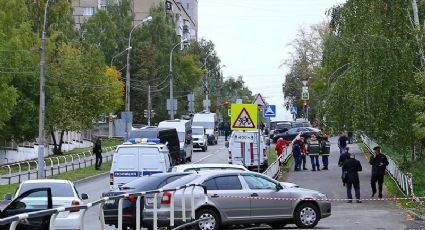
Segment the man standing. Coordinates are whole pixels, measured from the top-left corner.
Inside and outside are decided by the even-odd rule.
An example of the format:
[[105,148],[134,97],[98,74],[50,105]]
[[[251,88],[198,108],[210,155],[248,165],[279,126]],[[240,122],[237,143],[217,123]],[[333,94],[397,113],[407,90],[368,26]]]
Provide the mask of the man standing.
[[295,164],[294,171],[300,171],[301,163],[301,144],[299,139],[297,138],[293,141],[292,146],[292,153],[294,158]]
[[347,143],[348,139],[344,132],[342,132],[338,140],[338,146],[340,150],[340,154],[342,155],[345,151],[346,146],[347,148]]
[[300,137],[301,157],[301,162],[302,168],[303,170],[307,170],[306,165],[306,161],[307,161],[306,157],[307,153],[307,147],[305,142],[304,137]]
[[354,187],[357,203],[361,203],[360,196],[360,188],[359,177],[358,172],[362,171],[362,167],[360,163],[356,158],[355,160],[355,154],[351,152],[350,158],[345,161],[342,168],[345,173],[346,171],[346,175],[345,177],[347,193],[348,203],[352,203],[352,190],[351,192],[352,187]]
[[373,148],[375,155],[371,157],[370,161],[369,162],[372,166],[371,186],[372,190],[372,196],[373,198],[376,193],[376,182],[378,182],[378,194],[379,198],[382,198],[382,190],[384,178],[386,167],[389,163],[387,157],[383,154],[381,152],[381,146],[377,146]]
[[316,136],[316,135],[313,134],[308,141],[308,154],[310,157],[312,167],[312,171],[316,171],[316,167],[318,172],[319,171],[320,171],[319,157],[320,151],[320,143]]
[[322,157],[323,170],[328,170],[329,157],[330,153],[330,143],[328,140],[328,136],[325,134],[324,134],[320,143],[320,147],[321,149],[320,153]]
[[344,187],[346,183],[346,182],[344,174],[344,172],[343,168],[342,168],[346,160],[350,158],[349,147],[346,147],[345,152],[341,155],[340,155],[338,163],[338,166],[341,167],[342,171],[341,177],[343,185]]
[[228,140],[228,136],[230,135],[230,123],[227,121],[226,121],[223,126],[225,138],[225,142],[226,141]]
[[93,147],[93,152],[95,155],[96,156],[95,167],[96,170],[100,170],[100,167],[102,163],[102,153],[101,142],[101,138],[99,137],[98,136]]

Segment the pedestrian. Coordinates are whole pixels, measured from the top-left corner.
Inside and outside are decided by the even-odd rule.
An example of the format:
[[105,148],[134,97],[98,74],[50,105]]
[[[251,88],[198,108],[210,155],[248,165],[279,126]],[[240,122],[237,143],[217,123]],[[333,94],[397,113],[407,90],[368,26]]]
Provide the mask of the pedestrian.
[[294,171],[300,171],[301,159],[301,147],[300,140],[301,139],[297,138],[293,141],[292,146],[292,152],[294,159],[295,162]]
[[345,180],[344,170],[342,168],[344,164],[345,161],[350,158],[349,147],[346,147],[345,152],[341,155],[340,155],[338,163],[338,166],[341,167],[342,172],[341,177],[343,185],[344,187],[346,183]]
[[226,121],[223,126],[224,126],[223,129],[224,127],[225,141],[229,140],[228,139],[228,137],[230,133],[230,123],[227,121]]
[[347,143],[348,139],[344,132],[342,132],[338,140],[338,146],[340,150],[340,155],[344,153],[345,151],[346,146],[347,148]]
[[351,144],[353,144],[353,132],[352,131],[348,131],[347,134],[348,143]]
[[320,151],[320,142],[317,138],[313,133],[307,142],[308,144],[308,149],[307,147],[308,153],[308,154],[310,157],[312,167],[312,171],[316,171],[316,167],[318,172],[319,171],[320,171],[319,157]]
[[345,178],[348,202],[348,203],[352,203],[352,187],[354,187],[357,203],[361,203],[360,196],[360,185],[358,172],[362,171],[362,167],[360,161],[357,160],[354,153],[351,153],[349,159],[345,160],[342,169],[346,173]]
[[281,156],[284,150],[289,144],[289,142],[282,138],[279,138],[275,147],[276,152],[278,159]]
[[302,169],[305,170],[309,170],[306,167],[306,163],[307,159],[306,161],[307,151],[307,146],[305,142],[304,137],[300,137],[300,141],[301,145],[300,144],[301,150],[300,148],[301,152],[301,159]]
[[102,155],[101,138],[99,137],[98,136],[93,147],[93,155],[94,153],[96,158],[95,165],[95,169],[99,171],[102,163]]
[[376,193],[376,183],[378,183],[378,194],[379,198],[382,198],[382,190],[384,178],[386,167],[389,164],[387,156],[381,153],[381,147],[376,145],[373,149],[373,150],[375,154],[376,155],[372,156],[369,162],[372,166],[371,186],[372,190],[372,196],[373,198]]
[[330,151],[330,141],[329,143],[327,134],[324,134],[320,143],[321,150],[320,153],[322,157],[323,170],[328,170],[329,159]]

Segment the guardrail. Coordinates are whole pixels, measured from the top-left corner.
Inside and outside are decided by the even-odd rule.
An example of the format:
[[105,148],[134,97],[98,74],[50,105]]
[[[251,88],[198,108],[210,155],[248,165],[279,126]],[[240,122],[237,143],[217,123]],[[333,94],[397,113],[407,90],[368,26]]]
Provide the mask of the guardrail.
[[[181,202],[182,202],[182,217],[185,219],[186,212],[185,205],[184,206],[187,197],[185,193],[187,188],[193,188],[190,193],[191,205],[190,210],[191,214],[190,218],[191,222],[185,224],[173,229],[179,229],[193,225],[202,220],[203,219],[196,220],[194,200],[194,188],[199,187],[203,188],[204,196],[207,197],[207,191],[205,185],[194,184],[190,184],[171,189],[161,189],[135,193],[121,194],[116,196],[106,197],[84,205],[65,207],[61,207],[15,215],[6,218],[0,219],[0,225],[6,225],[10,224],[9,230],[15,230],[20,221],[33,218],[47,216],[51,215],[49,225],[49,229],[55,229],[55,221],[59,213],[77,209],[80,209],[79,216],[80,221],[79,226],[80,230],[85,230],[84,222],[84,218],[86,211],[98,205],[100,209],[100,215],[99,219],[101,226],[100,230],[104,230],[105,222],[103,211],[103,207],[108,200],[118,200],[118,230],[123,230],[123,201],[131,196],[135,196],[132,198],[137,198],[136,203],[136,229],[141,229],[141,215],[140,211],[141,200],[145,195],[154,194],[154,210],[157,210],[158,206],[157,200],[159,193],[166,192],[172,192],[170,207],[170,227],[174,227],[174,218],[176,211],[174,208],[174,193],[179,190],[183,190]],[[153,229],[157,229],[157,223],[158,219],[156,215],[154,215],[153,224]]]
[[[61,156],[57,156],[49,157],[44,159],[45,169],[45,173],[46,177],[50,172],[50,175],[59,174],[62,172],[67,172],[73,170],[91,166],[94,164],[94,157],[91,151],[86,151],[81,153],[75,154],[69,154]],[[13,178],[17,178],[16,183],[20,183],[24,180],[30,180],[32,175],[37,175],[33,178],[38,179],[37,168],[38,168],[38,164],[37,160],[30,160],[32,161],[27,161],[10,164],[1,166],[1,168],[7,168],[8,174],[0,175],[1,179],[7,180],[7,184],[11,184]],[[104,153],[103,157],[105,160],[105,162],[112,160],[114,154],[105,155]],[[103,148],[103,152],[111,152],[117,147],[115,146]],[[12,167],[17,168],[17,172],[13,172]],[[27,169],[24,172],[23,169]],[[33,165],[33,168],[30,166]]]
[[[414,191],[413,188],[413,178],[411,174],[402,172],[396,163],[388,156],[387,156],[389,163],[388,168],[387,166],[387,171],[390,176],[395,182],[397,185],[399,189],[405,196],[410,197],[408,196],[415,197]],[[361,135],[361,137],[362,141],[369,150],[372,154],[373,153],[372,149],[374,149],[372,148],[378,145],[378,144],[365,135]]]
[[279,173],[281,168],[281,164],[286,164],[289,159],[292,155],[292,152],[288,152],[288,147],[285,148],[285,149],[279,157],[262,173],[272,178],[275,178]]

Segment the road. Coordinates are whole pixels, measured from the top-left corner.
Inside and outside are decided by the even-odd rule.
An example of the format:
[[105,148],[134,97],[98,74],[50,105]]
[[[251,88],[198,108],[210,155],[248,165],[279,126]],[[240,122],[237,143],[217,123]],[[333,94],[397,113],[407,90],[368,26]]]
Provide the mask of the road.
[[[195,150],[192,157],[192,163],[227,163],[227,153],[226,149],[224,145],[224,139],[219,139],[218,145],[209,146],[206,152]],[[109,175],[105,175],[100,177],[80,183],[76,183],[76,187],[79,193],[88,193],[89,198],[86,203],[94,201],[100,198],[102,193],[109,190]],[[85,219],[85,229],[90,230],[100,230],[99,215],[99,208],[93,207],[86,212]],[[107,226],[106,225],[105,229],[116,229],[115,227]]]
[[[386,229],[390,230],[403,229],[425,229],[425,223],[412,220],[402,209],[397,208],[395,204],[389,201],[364,201],[360,204],[354,203],[348,204],[343,201],[332,202],[332,216],[321,220],[315,229],[343,229],[347,230],[356,229]],[[297,183],[301,187],[318,190],[327,194],[329,198],[346,198],[346,191],[340,181],[341,170],[337,165],[339,155],[335,140],[336,139],[332,139],[330,163],[328,171],[323,171],[317,172],[307,171],[289,172],[288,177],[289,182]],[[221,140],[218,145],[209,147],[207,152],[194,152],[193,163],[227,163],[227,152],[224,146],[224,140]],[[101,193],[109,189],[109,179],[108,175],[76,185],[80,193],[87,193],[90,197],[89,202],[98,199]],[[369,198],[371,194],[369,181],[370,179],[370,168],[365,157],[360,151],[356,145],[350,145],[351,150],[359,154],[355,157],[360,160],[364,170],[360,173],[361,185],[361,194],[362,198]],[[86,229],[93,230],[100,229],[98,218],[99,208],[90,209],[85,218]],[[296,225],[287,225],[284,229],[295,229]],[[311,168],[309,158],[308,160],[308,168]],[[105,229],[116,229],[109,226]]]

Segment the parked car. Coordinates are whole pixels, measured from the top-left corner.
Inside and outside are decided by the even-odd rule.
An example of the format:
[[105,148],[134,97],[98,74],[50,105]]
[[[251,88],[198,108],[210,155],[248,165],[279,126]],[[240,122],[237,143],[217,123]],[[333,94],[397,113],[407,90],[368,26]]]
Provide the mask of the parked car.
[[[241,165],[231,164],[226,164],[210,163],[206,163],[204,164],[187,164],[175,166],[170,169],[169,172],[195,172],[215,170],[228,170],[245,171],[249,171],[248,169]],[[293,183],[287,182],[279,182],[283,185],[287,187],[299,187],[298,185]]]
[[[26,213],[45,210],[46,209],[50,209],[53,207],[52,194],[52,189],[46,186],[44,187],[31,189],[23,192],[19,195],[6,206],[0,213],[0,218],[4,218]],[[28,218],[24,221],[19,222],[15,229],[20,230],[48,230],[51,215],[47,215],[45,216],[32,218]],[[0,230],[6,230],[10,228],[10,224],[5,225],[0,225]]]
[[[65,207],[83,205],[82,200],[88,199],[88,195],[83,193],[79,194],[74,185],[71,181],[67,180],[49,179],[41,179],[39,180],[30,180],[22,182],[18,188],[16,192],[15,197],[20,196],[28,191],[35,189],[43,188],[47,187],[51,189],[52,200],[53,204],[53,208],[60,207]],[[80,209],[75,210],[66,212],[60,212],[56,219],[55,226],[56,224],[56,229],[79,229],[80,219]]]
[[298,128],[293,128],[284,133],[282,133],[278,134],[273,137],[273,142],[276,143],[279,138],[282,138],[286,140],[291,141],[297,136],[297,135],[302,134],[300,135],[306,139],[308,139],[312,134],[319,135],[321,130],[309,127],[300,127]]
[[273,138],[275,130],[276,127],[278,123],[287,122],[285,121],[271,121],[270,123],[269,121],[268,129],[269,137],[272,138]]
[[193,148],[201,148],[203,152],[206,152],[208,147],[208,135],[206,134],[206,130],[204,127],[200,126],[192,126],[192,132],[193,144]]
[[279,122],[281,123],[277,123],[274,131],[274,135],[278,135],[277,134],[285,132],[292,128],[292,126],[291,122]]
[[[148,176],[142,177],[126,184],[121,187],[102,194],[102,197],[109,197],[127,193],[131,193],[154,190],[158,189],[169,183],[188,175],[192,173],[178,173],[161,173],[155,174]],[[136,224],[136,203],[137,199],[133,196],[129,196],[123,203],[123,229],[127,229],[129,227],[135,230]],[[106,224],[111,225],[118,227],[118,200],[108,200],[104,206],[103,205],[103,210]],[[141,202],[141,206],[143,209],[144,200],[142,197]]]
[[[312,228],[316,226],[320,219],[331,216],[331,203],[323,199],[327,199],[326,195],[318,191],[299,188],[290,188],[283,186],[278,182],[264,175],[255,172],[229,171],[207,171],[191,175],[175,181],[163,187],[163,189],[171,189],[186,184],[201,184],[207,187],[207,197],[201,187],[194,187],[194,202],[196,213],[196,219],[205,218],[197,224],[196,229],[203,229],[216,230],[223,226],[234,224],[267,224],[275,228],[281,228],[287,224],[295,223],[299,228]],[[170,206],[171,193],[165,192],[158,196],[158,226],[163,227],[169,226]],[[152,202],[147,202],[143,211],[143,222],[151,228],[153,220],[153,207]],[[175,202],[175,223],[179,225],[183,224],[182,214],[182,202]],[[191,198],[186,193],[185,199],[186,222],[190,222],[191,210]],[[182,190],[176,191],[173,198],[177,201],[182,200]]]

